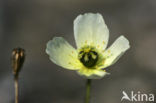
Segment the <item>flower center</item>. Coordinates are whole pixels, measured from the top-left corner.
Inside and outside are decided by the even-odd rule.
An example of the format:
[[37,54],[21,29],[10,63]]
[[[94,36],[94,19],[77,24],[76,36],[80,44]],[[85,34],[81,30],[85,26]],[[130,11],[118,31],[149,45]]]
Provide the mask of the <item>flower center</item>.
[[82,64],[83,62],[83,65],[87,67],[91,67],[95,66],[98,60],[98,53],[91,49],[92,48],[87,48],[82,50],[79,52],[79,53],[78,57],[81,62]]

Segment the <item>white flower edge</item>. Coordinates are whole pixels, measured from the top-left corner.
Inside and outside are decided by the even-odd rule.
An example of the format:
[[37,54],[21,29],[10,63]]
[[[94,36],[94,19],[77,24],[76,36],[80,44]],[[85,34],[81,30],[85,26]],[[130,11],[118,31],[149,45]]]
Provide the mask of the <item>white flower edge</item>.
[[79,69],[78,66],[75,65],[79,65],[79,62],[77,58],[77,54],[78,54],[76,50],[76,49],[73,48],[64,38],[60,37],[55,37],[47,43],[46,52],[49,56],[50,60],[52,61],[56,64],[64,68],[72,70],[77,70]]
[[123,36],[118,37],[115,41],[104,53],[105,54],[103,54],[106,59],[105,58],[105,62],[102,68],[105,68],[112,65],[116,62],[117,62],[117,61],[130,47],[128,39],[126,38],[122,35]]
[[80,48],[84,46],[85,45],[92,45],[101,49],[105,49],[107,45],[109,37],[109,31],[106,24],[105,23],[103,18],[101,14],[97,13],[96,14],[90,13],[86,13],[83,15],[79,15],[74,21],[74,35],[77,47],[78,48]]

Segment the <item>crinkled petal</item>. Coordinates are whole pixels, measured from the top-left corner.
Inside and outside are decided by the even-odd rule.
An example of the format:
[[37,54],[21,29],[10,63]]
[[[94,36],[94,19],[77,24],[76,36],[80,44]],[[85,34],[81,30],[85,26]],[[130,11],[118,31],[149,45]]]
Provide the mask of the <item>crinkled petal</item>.
[[117,39],[104,53],[105,58],[106,58],[104,63],[104,67],[102,68],[105,68],[115,63],[125,52],[127,50],[130,48],[129,41],[123,36],[121,36],[118,38]]
[[74,34],[77,46],[79,48],[83,47],[85,45],[92,45],[99,48],[100,49],[105,49],[107,45],[109,37],[109,31],[107,27],[101,14],[97,13],[98,14],[89,13],[87,13],[83,15],[79,15],[74,21]]
[[78,70],[79,68],[79,62],[77,58],[77,54],[78,55],[76,50],[64,39],[61,37],[55,37],[54,39],[49,41],[47,44],[46,53],[50,56],[50,60],[52,61],[56,64],[67,69],[74,70]]
[[101,70],[87,69],[83,69],[85,68],[78,70],[78,74],[85,77],[89,79],[100,79],[106,75],[110,73],[105,72],[107,71]]

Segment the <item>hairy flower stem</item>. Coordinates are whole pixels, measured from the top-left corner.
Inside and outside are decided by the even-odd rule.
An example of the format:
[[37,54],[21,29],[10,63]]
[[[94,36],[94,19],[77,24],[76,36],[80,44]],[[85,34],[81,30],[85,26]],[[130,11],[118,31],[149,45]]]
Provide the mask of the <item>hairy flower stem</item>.
[[15,103],[18,103],[19,91],[18,78],[18,76],[14,76],[14,80],[15,90]]
[[91,79],[87,79],[86,86],[86,92],[85,103],[89,103],[90,101],[90,97],[91,85]]

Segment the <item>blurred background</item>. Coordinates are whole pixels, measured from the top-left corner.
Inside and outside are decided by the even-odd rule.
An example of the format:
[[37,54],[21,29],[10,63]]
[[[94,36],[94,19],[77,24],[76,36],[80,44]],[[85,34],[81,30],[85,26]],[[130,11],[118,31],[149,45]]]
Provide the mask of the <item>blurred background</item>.
[[[91,103],[117,103],[121,102],[122,92],[123,90],[129,93],[133,91],[137,93],[139,91],[142,93],[151,93],[156,94],[156,53],[156,0],[0,0],[0,103],[14,103],[14,87],[11,64],[10,60],[12,49],[16,47],[21,47],[25,49],[27,54],[23,69],[20,74],[20,98],[19,102],[22,103],[83,103],[85,92],[85,79],[79,76],[76,72],[67,70],[57,66],[49,60],[48,56],[45,52],[46,44],[49,40],[56,36],[62,36],[71,44],[76,48],[73,33],[73,20],[79,15],[87,12],[100,13],[102,14],[110,31],[110,39],[109,45],[111,45],[115,39],[121,35],[123,35],[129,39],[131,47],[119,61],[111,67],[107,68],[111,75],[99,80],[93,80]],[[128,101],[123,101],[123,103],[128,103]]]

